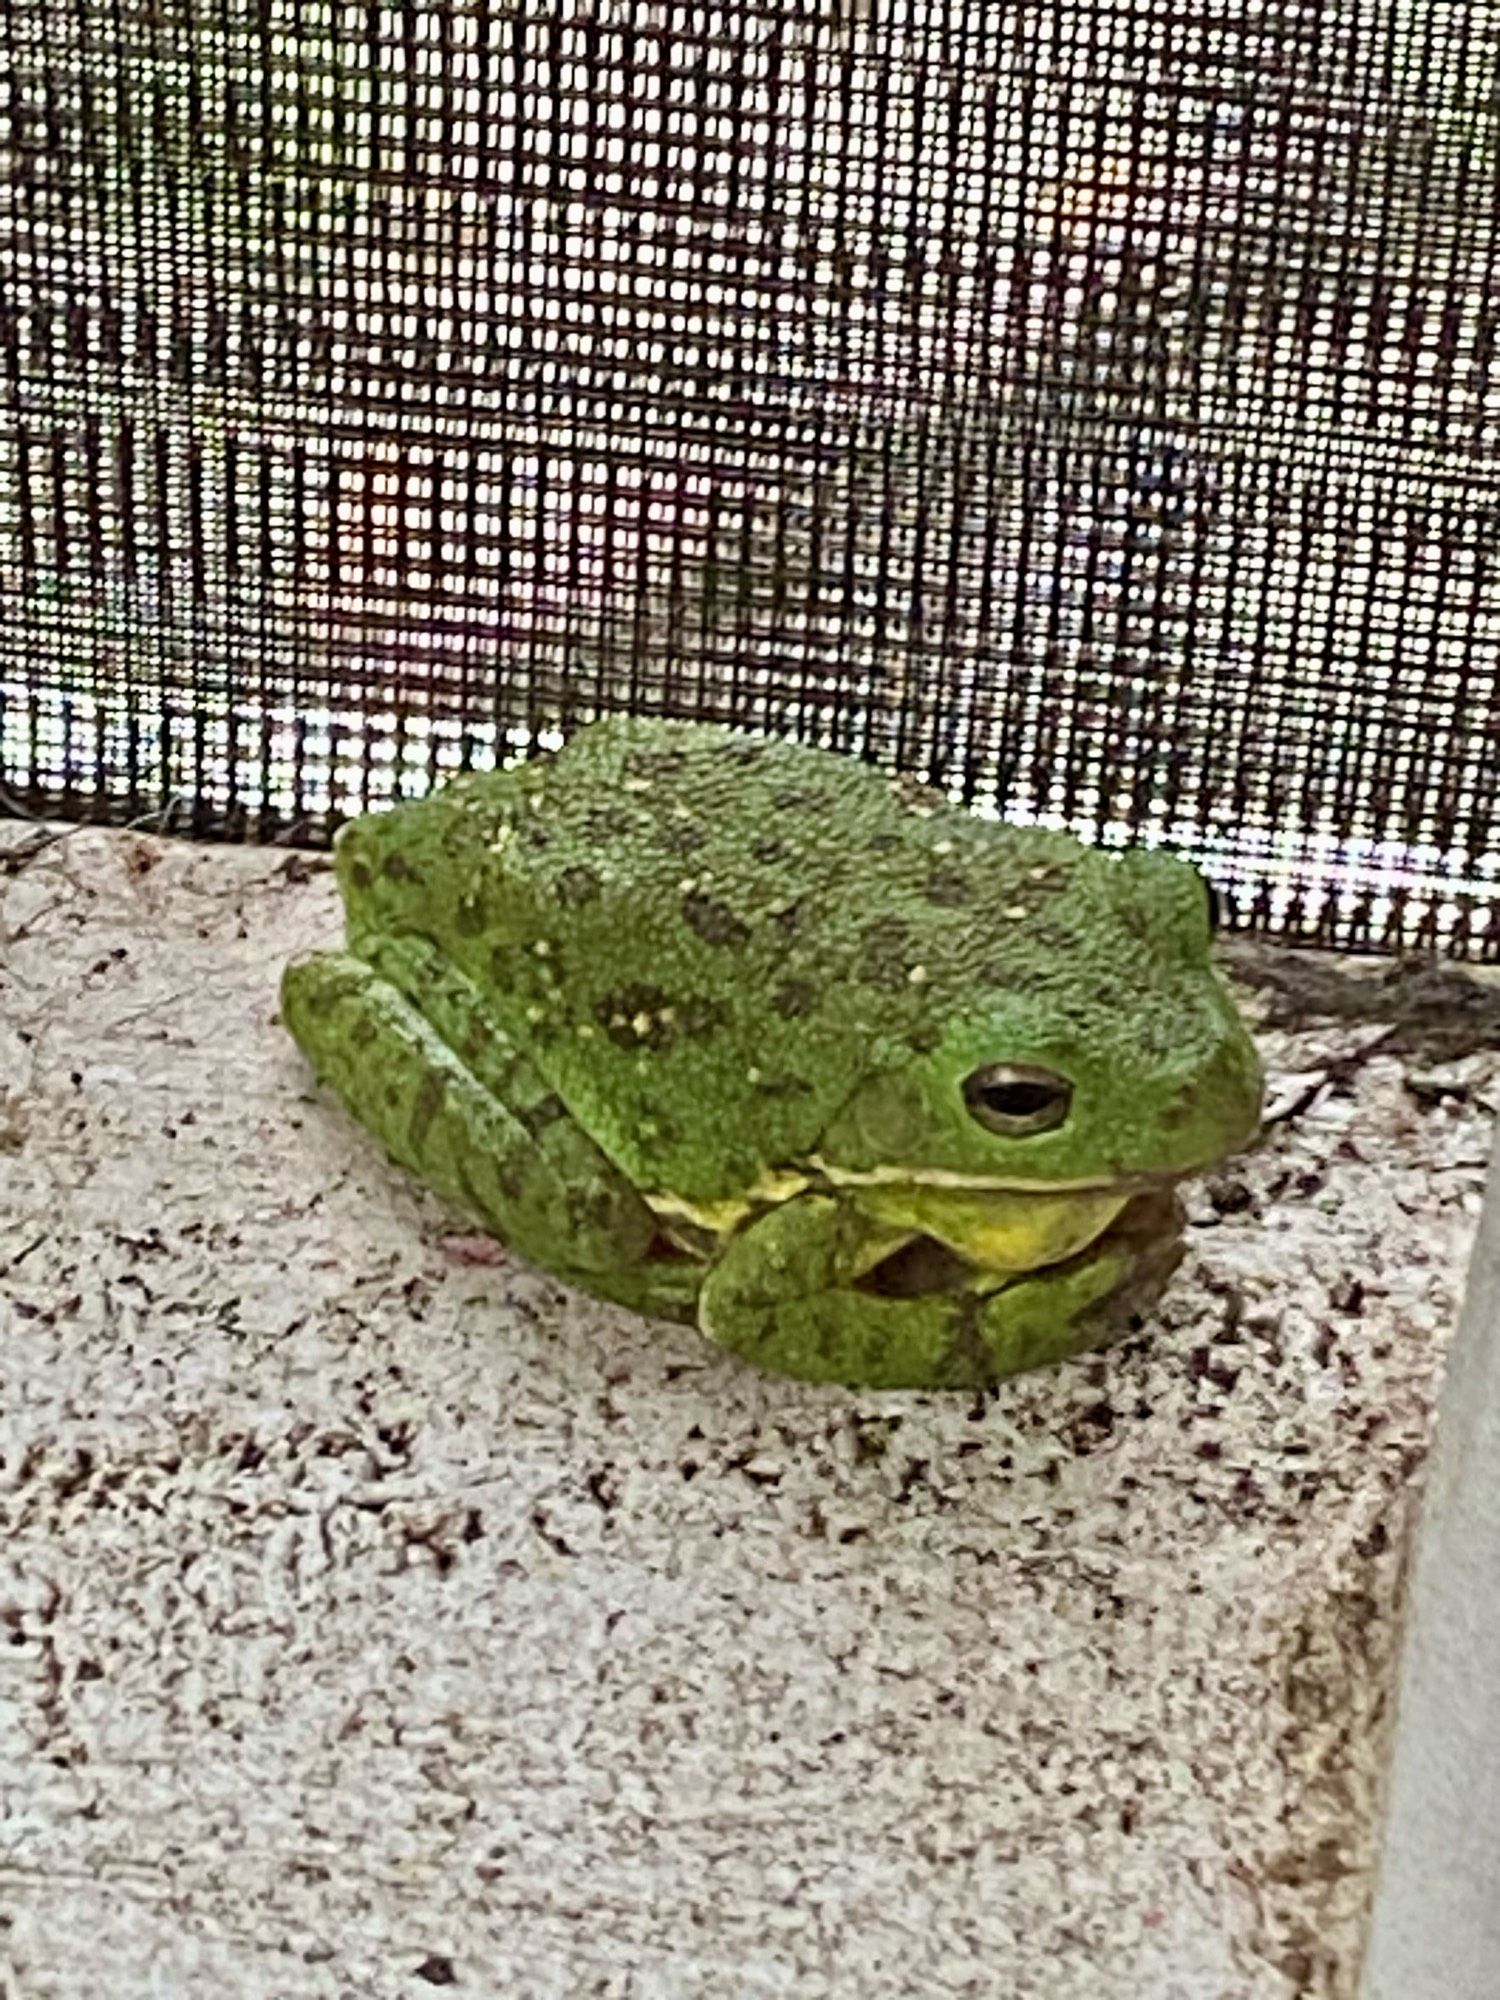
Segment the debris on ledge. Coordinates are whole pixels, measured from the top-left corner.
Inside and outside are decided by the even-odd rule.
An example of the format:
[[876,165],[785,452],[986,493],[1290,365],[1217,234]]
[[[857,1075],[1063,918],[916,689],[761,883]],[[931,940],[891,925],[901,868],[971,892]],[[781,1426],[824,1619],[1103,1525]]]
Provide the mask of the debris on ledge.
[[913,1993],[1057,2000],[1342,2000],[1351,1990],[1373,1867],[1403,1570],[1445,1338],[1455,1321],[1500,1085],[1492,986],[1392,1016],[1392,971],[1233,946],[1272,1072],[1271,1118],[1260,1149],[1191,1191],[1191,1254],[1149,1327],[1112,1350],[973,1399],[813,1389],[750,1374],[692,1334],[590,1304],[522,1266],[410,1186],[311,1083],[273,1014],[280,963],[337,931],[331,882],[321,857],[0,826],[0,1523],[3,1527],[0,1844],[9,1922],[0,1949],[19,1993],[145,1995],[407,1996],[437,1985],[484,1994],[903,2000]]

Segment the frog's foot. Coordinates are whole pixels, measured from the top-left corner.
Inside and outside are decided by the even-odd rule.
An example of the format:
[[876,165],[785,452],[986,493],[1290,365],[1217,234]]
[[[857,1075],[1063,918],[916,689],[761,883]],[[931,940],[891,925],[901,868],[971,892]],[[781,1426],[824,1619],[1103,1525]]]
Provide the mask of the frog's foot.
[[288,967],[281,986],[284,1021],[317,1074],[402,1165],[528,1259],[587,1290],[645,1312],[692,1318],[700,1267],[671,1255],[659,1239],[657,1220],[635,1190],[567,1112],[559,1097],[502,1028],[473,985],[431,944],[412,937],[371,942],[367,956],[323,953]]
[[1101,1344],[1119,1333],[1128,1315],[1159,1290],[1181,1252],[1153,1233],[1166,1219],[1152,1196],[1134,1219],[1128,1209],[1114,1229],[1067,1262],[984,1289],[986,1281],[938,1245],[912,1245],[872,1270],[862,1269],[866,1225],[842,1203],[810,1195],[774,1209],[732,1242],[704,1282],[699,1321],[712,1338],[762,1367],[797,1378],[875,1388],[978,1387]]

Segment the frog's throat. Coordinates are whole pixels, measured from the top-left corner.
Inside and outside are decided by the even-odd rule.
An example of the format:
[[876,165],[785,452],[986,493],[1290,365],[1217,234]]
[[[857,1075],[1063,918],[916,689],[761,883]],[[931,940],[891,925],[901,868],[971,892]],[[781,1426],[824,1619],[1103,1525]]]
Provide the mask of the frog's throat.
[[1148,1184],[1150,1176],[1088,1178],[1065,1182],[973,1175],[946,1170],[887,1166],[859,1172],[833,1167],[813,1155],[804,1168],[770,1168],[737,1195],[716,1202],[696,1203],[667,1191],[653,1191],[644,1196],[653,1212],[667,1221],[685,1221],[719,1236],[735,1230],[754,1212],[792,1199],[811,1188],[875,1186],[886,1187],[939,1188],[976,1193],[1010,1193],[1045,1196],[1132,1191]]

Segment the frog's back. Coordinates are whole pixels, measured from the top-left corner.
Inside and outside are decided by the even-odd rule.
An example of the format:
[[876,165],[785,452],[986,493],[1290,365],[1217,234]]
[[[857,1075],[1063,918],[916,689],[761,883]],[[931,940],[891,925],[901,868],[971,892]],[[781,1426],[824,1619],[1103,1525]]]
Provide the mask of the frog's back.
[[1029,960],[1045,978],[1068,940],[1036,950],[1036,906],[1070,879],[1084,851],[1066,837],[980,822],[929,790],[836,754],[705,725],[615,718],[583,730],[559,754],[508,771],[460,780],[432,798],[353,825],[340,843],[339,865],[352,925],[433,936],[469,974],[596,1138],[637,1181],[705,1201],[728,1197],[772,1165],[809,1152],[834,1113],[873,1066],[931,1048],[948,1013],[988,986],[1013,984]]
[[[612,718],[582,730],[557,757],[517,772],[519,796],[547,823],[550,847],[566,847],[578,863],[594,862],[646,900],[676,894],[685,877],[702,877],[726,897],[733,893],[757,905],[785,890],[810,888],[808,869],[821,878],[851,872],[851,845],[863,829],[875,833],[899,824],[900,810],[890,781],[863,762],[798,743],[752,737],[722,727],[639,718]],[[937,793],[927,793],[928,808],[950,810]],[[918,789],[901,780],[902,791],[914,799]]]

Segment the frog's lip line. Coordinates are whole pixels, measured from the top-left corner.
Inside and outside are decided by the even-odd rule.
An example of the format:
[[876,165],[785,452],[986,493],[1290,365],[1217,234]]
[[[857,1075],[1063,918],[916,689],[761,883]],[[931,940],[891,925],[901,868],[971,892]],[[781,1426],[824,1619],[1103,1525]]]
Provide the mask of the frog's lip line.
[[831,1166],[815,1155],[806,1162],[810,1169],[834,1186],[921,1186],[975,1191],[1043,1195],[1119,1192],[1176,1185],[1200,1169],[1134,1174],[1111,1178],[1045,1181],[974,1175],[939,1168],[925,1169],[891,1165],[861,1171]]
[[1193,1174],[1209,1170],[1214,1162],[1177,1171],[1065,1182],[1043,1182],[968,1175],[944,1168],[920,1169],[888,1166],[862,1171],[831,1167],[815,1155],[792,1166],[769,1170],[760,1180],[737,1195],[715,1203],[695,1203],[660,1189],[644,1196],[654,1213],[669,1219],[683,1219],[714,1231],[736,1228],[759,1207],[775,1206],[811,1190],[878,1185],[899,1189],[938,1188],[975,1193],[994,1193],[1057,1198],[1073,1195],[1114,1195],[1126,1197],[1155,1189],[1174,1187]]

